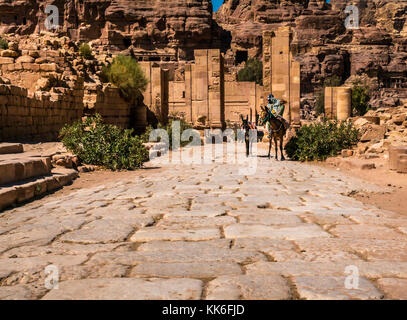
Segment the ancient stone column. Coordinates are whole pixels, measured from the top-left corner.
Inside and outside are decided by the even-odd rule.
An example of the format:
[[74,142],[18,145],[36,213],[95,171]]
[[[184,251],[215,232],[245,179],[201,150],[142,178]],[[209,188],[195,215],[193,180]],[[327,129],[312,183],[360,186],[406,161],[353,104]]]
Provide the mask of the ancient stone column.
[[272,91],[272,37],[274,36],[274,32],[270,31],[264,31],[263,34],[263,86],[265,95],[264,96],[264,105],[268,104],[267,103],[267,97]]
[[325,113],[325,117],[328,119],[336,119],[336,102],[334,98],[334,87],[325,87],[324,102]]
[[224,122],[224,87],[223,66],[222,55],[219,49],[209,49],[208,52],[208,82],[209,114],[209,119],[211,127],[219,128],[223,128]]
[[185,67],[185,95],[186,115],[186,121],[190,122],[191,124],[193,123],[192,104],[192,65],[190,64],[186,64]]
[[[291,32],[290,27],[280,27],[275,33],[275,37],[272,38],[272,92],[277,99],[284,100],[288,102],[290,101],[290,74],[291,61],[290,46]],[[284,114],[285,119],[289,120],[290,116],[290,112],[289,108],[286,108]]]
[[209,82],[208,75],[208,50],[202,49],[194,51],[195,57],[195,64],[191,65],[192,71],[192,120],[195,125],[205,125],[208,123],[209,115],[208,83]]
[[351,105],[352,89],[348,87],[339,87],[335,88],[336,93],[337,105],[337,118],[339,121],[343,121],[348,119],[351,115]]
[[295,61],[291,62],[290,75],[290,97],[289,101],[290,113],[290,119],[289,119],[293,126],[300,126],[300,77],[301,79],[300,72],[300,63]]

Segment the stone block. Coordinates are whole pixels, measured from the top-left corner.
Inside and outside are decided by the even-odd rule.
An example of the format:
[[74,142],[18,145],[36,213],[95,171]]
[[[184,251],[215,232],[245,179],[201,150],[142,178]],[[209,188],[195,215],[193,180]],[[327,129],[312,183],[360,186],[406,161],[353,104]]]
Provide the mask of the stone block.
[[19,53],[18,52],[13,50],[7,49],[8,50],[4,50],[0,52],[1,57],[18,57],[19,55]]
[[9,64],[13,64],[14,62],[14,58],[8,57],[0,57],[0,65]]
[[0,143],[0,154],[7,154],[22,153],[23,151],[23,145],[18,143]]
[[388,150],[389,150],[389,166],[390,170],[396,170],[398,169],[399,157],[400,155],[407,154],[407,146],[390,146]]
[[41,64],[40,67],[40,71],[43,72],[57,72],[58,70],[58,66],[54,63],[50,64]]
[[34,62],[34,58],[30,56],[26,55],[25,56],[21,56],[16,59],[16,63],[32,63]]
[[365,142],[369,141],[376,140],[378,141],[383,139],[386,132],[387,131],[385,127],[383,126],[381,126],[372,124],[367,126],[365,131],[362,136],[360,140],[361,142]]
[[407,154],[402,154],[398,156],[397,172],[400,173],[407,173]]
[[9,188],[0,188],[0,211],[15,203],[17,199],[17,192],[15,188],[13,187]]

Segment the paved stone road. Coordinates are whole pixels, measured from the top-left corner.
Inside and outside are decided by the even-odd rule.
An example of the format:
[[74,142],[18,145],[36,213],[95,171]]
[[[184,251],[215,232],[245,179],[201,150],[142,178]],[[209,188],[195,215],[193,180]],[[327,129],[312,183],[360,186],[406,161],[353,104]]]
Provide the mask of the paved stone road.
[[[0,299],[272,299],[360,299],[407,298],[407,217],[369,207],[344,195],[353,190],[374,188],[352,179],[341,177],[338,172],[303,164],[258,158],[258,167],[255,175],[239,176],[237,165],[216,163],[201,165],[166,165],[165,173],[145,171],[141,177],[133,178],[131,173],[126,181],[74,191],[66,196],[53,196],[0,214]],[[47,290],[52,275],[58,275],[60,281],[58,289]],[[47,273],[49,264],[57,267],[58,273]],[[345,283],[358,284],[358,289],[347,289]],[[346,278],[357,273],[360,277]]]

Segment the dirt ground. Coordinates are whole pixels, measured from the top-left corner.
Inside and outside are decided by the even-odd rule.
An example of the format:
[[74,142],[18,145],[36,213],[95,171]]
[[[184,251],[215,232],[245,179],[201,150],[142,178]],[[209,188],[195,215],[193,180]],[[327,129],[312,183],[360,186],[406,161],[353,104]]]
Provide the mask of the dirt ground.
[[[348,160],[338,157],[329,159],[325,162],[312,162],[315,165],[332,168],[336,168],[336,170],[343,172],[343,174],[356,177],[378,185],[393,191],[389,192],[385,191],[381,193],[363,193],[359,192],[351,196],[366,204],[374,205],[379,208],[407,215],[407,207],[406,203],[407,195],[407,174],[401,174],[388,169],[388,160],[384,159],[372,159],[368,160],[351,158],[351,162],[355,164],[351,166],[342,164]],[[375,169],[365,170],[361,170],[361,164],[374,163],[376,167]]]

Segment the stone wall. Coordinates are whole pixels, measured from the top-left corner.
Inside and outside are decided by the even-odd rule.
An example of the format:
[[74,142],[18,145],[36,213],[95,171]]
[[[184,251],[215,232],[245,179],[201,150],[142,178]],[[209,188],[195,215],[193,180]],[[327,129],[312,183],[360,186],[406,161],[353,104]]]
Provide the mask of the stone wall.
[[17,140],[53,140],[57,139],[59,131],[65,124],[81,119],[83,115],[98,113],[102,115],[105,122],[125,128],[133,127],[141,130],[146,127],[146,110],[144,106],[131,105],[121,98],[119,89],[106,86],[101,88],[96,86],[88,86],[84,89],[53,88],[52,92],[38,91],[30,94],[27,89],[3,83],[0,87],[0,140],[8,141]]
[[255,122],[256,120],[256,114],[258,115],[263,104],[264,97],[263,94],[263,86],[258,85],[254,82],[225,82],[225,117],[228,122],[235,123],[240,123],[240,115],[249,116],[249,120]]
[[71,123],[76,120],[81,118],[83,111],[83,90],[71,90],[61,88],[59,93],[36,92],[33,96],[28,96],[28,89],[4,84],[0,86],[0,140],[8,141],[24,139],[31,140],[51,140],[57,138],[59,130],[67,123]]
[[98,85],[94,85],[86,84],[84,92],[84,114],[92,114],[99,113],[103,118],[105,123],[115,125],[124,128],[134,128],[137,130],[141,130],[145,128],[147,124],[146,111],[146,107],[143,105],[137,105],[128,102],[121,97],[119,89],[106,85],[102,86]]

